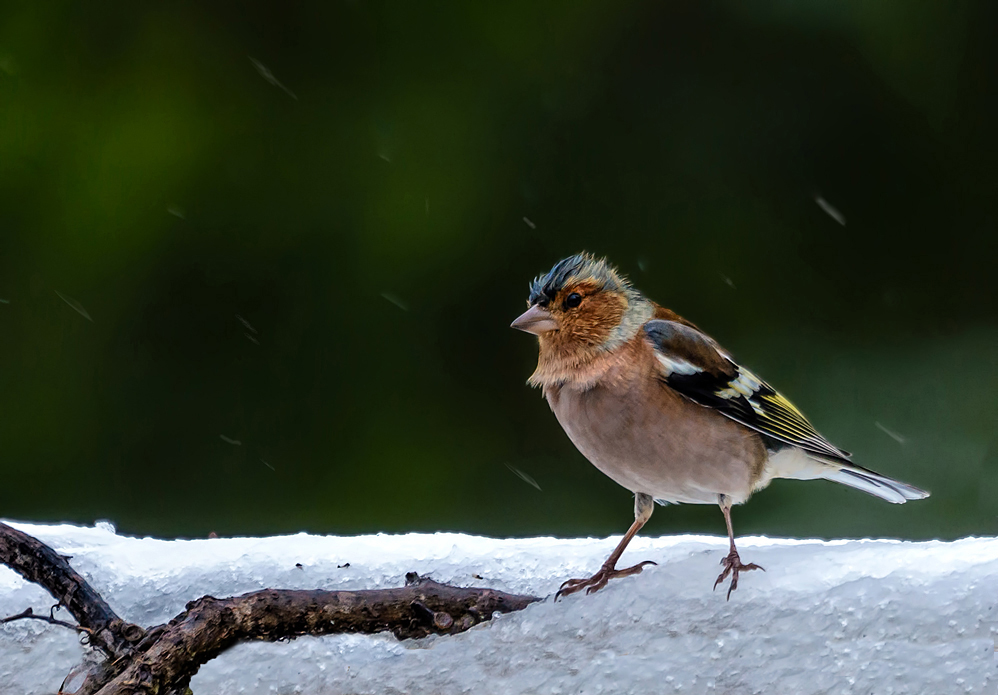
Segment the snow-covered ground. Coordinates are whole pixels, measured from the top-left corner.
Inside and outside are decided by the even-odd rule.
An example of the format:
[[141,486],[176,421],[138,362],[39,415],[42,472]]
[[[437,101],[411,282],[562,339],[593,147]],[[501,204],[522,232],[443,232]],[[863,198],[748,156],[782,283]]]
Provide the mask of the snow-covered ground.
[[[597,569],[618,539],[494,539],[453,534],[344,537],[296,536],[175,541],[117,536],[107,524],[94,527],[14,524],[65,554],[123,618],[145,626],[167,621],[200,595],[227,596],[266,587],[348,589],[400,586],[407,570],[459,585],[482,586],[549,597],[546,601],[451,637],[399,643],[389,635],[304,638],[291,643],[239,645],[204,667],[191,684],[195,694],[472,693],[966,693],[998,694],[998,538],[916,543],[877,540],[832,542],[745,538],[738,542],[744,561],[764,565],[766,572],[747,572],[728,603],[723,590],[710,590],[728,544],[723,538],[688,536],[636,539],[624,557],[625,564],[650,559],[660,563],[633,577],[615,581],[594,596],[574,595],[555,603],[550,598],[564,578],[585,576]],[[0,695],[52,694],[85,652],[71,631],[34,621],[20,621],[0,627]],[[47,611],[52,598],[5,567],[0,567],[0,617],[25,610]]]

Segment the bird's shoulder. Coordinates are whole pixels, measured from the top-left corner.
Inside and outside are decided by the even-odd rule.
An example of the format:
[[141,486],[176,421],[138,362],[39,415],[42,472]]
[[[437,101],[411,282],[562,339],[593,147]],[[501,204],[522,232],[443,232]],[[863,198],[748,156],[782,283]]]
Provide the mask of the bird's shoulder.
[[775,389],[748,369],[736,362],[732,355],[698,327],[667,308],[657,306],[653,317],[642,326],[642,337],[651,348],[656,364],[655,377],[664,385],[697,404],[711,409],[767,437],[777,445],[791,445],[818,456],[848,461],[849,454],[830,443],[819,434],[799,409]]

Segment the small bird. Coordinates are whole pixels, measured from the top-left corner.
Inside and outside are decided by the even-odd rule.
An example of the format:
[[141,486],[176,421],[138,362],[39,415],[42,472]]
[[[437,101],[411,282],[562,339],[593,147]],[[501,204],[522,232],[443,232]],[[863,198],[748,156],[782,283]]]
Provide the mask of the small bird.
[[603,588],[610,579],[638,574],[650,560],[622,570],[615,567],[625,548],[651,516],[655,503],[718,504],[723,513],[731,546],[713,588],[731,576],[727,599],[738,585],[739,572],[763,568],[742,562],[735,545],[730,510],[776,478],[832,480],[895,503],[924,498],[930,493],[851,463],[850,454],[826,441],[792,403],[755,374],[736,363],[731,355],[692,323],[646,298],[605,260],[585,253],[566,258],[531,283],[527,310],[510,325],[539,337],[539,364],[527,383],[540,388],[560,424],[580,452],[603,473],[635,494],[635,520],[599,571],[587,578],[564,581],[555,598],[585,589],[588,594]]

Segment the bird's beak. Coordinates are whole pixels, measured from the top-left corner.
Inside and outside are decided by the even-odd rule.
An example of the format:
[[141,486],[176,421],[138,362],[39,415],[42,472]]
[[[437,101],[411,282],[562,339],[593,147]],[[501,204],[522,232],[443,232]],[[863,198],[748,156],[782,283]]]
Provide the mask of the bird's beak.
[[511,323],[511,327],[520,330],[537,335],[540,335],[552,331],[557,330],[559,327],[557,322],[548,310],[537,305],[533,305],[525,312]]

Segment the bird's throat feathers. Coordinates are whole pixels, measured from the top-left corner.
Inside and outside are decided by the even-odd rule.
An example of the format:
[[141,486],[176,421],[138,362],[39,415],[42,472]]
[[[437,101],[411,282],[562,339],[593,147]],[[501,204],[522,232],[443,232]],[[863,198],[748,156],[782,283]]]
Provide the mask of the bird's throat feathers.
[[601,293],[593,297],[588,311],[554,331],[539,336],[539,353],[538,366],[528,381],[532,387],[549,387],[570,384],[585,388],[591,388],[631,350],[619,349],[636,340],[641,326],[653,316],[655,306],[635,290],[628,288],[625,292]]

